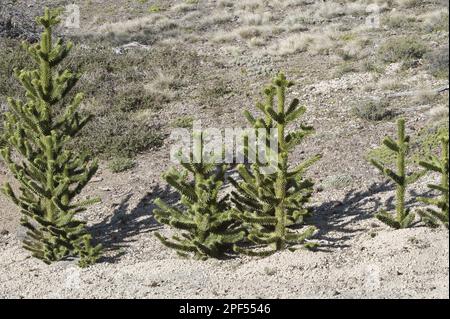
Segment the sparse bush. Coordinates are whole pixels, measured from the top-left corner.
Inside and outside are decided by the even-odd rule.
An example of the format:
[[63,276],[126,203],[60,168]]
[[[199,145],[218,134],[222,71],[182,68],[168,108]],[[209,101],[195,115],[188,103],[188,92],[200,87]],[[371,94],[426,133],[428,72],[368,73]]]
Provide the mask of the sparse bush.
[[383,61],[391,63],[403,61],[405,65],[410,66],[414,61],[422,58],[427,51],[426,46],[419,40],[413,37],[401,37],[399,38],[393,38],[389,39],[380,47],[378,52],[380,56]]
[[114,158],[108,162],[108,168],[114,173],[118,173],[123,172],[132,168],[135,166],[135,161],[132,159],[124,157],[118,157]]
[[164,138],[161,127],[150,118],[142,118],[143,113],[150,115],[166,105],[170,101],[176,99],[178,89],[197,76],[198,58],[196,54],[174,47],[161,46],[149,51],[131,51],[117,56],[109,46],[100,46],[84,49],[79,47],[74,50],[74,60],[80,63],[72,66],[85,73],[82,81],[79,85],[80,89],[86,92],[86,102],[82,107],[82,112],[90,112],[96,116],[93,120],[74,142],[75,146],[98,156],[103,159],[108,159],[120,157],[131,158],[137,154],[161,146]]
[[346,74],[351,73],[355,73],[359,72],[359,70],[353,63],[346,62],[339,64],[336,68],[336,69],[334,73],[334,77],[340,78]]
[[362,64],[362,67],[364,71],[369,72],[379,73],[379,74],[383,73],[385,68],[384,67],[381,63],[369,59],[365,59]]
[[448,78],[449,74],[449,50],[448,46],[432,51],[425,55],[425,59],[428,69],[430,70],[431,74],[438,78]]
[[371,121],[376,121],[387,120],[392,119],[395,115],[393,111],[389,108],[389,104],[386,100],[380,99],[382,100],[370,99],[369,100],[363,101],[354,106],[353,110],[354,114],[360,118]]
[[423,30],[426,32],[431,33],[429,32],[449,31],[449,14],[448,9],[446,10],[438,10],[430,12],[425,14],[420,17],[422,21],[423,25]]
[[148,8],[148,12],[153,13],[157,13],[162,11],[162,10],[161,6],[157,5],[153,5]]
[[110,159],[118,156],[131,158],[142,152],[160,147],[164,141],[164,136],[158,127],[150,125],[145,121],[134,119],[128,114],[120,112],[112,112],[99,118],[94,122],[89,123],[84,131],[80,135],[72,146],[90,153],[99,155],[101,158]]
[[351,185],[353,181],[352,177],[349,175],[343,174],[341,175],[336,175],[327,177],[321,184],[321,186],[325,189],[342,189]]
[[370,162],[385,176],[391,180],[396,184],[396,213],[394,217],[389,213],[383,210],[376,214],[376,217],[381,221],[389,226],[397,229],[410,227],[414,221],[415,215],[410,209],[405,207],[405,197],[408,186],[416,181],[424,174],[422,171],[414,173],[408,176],[406,169],[406,158],[409,151],[409,146],[410,138],[405,133],[405,119],[399,119],[397,124],[398,128],[397,130],[398,138],[396,142],[391,137],[386,137],[383,141],[384,146],[394,153],[396,160],[396,165],[397,171],[395,172],[386,165],[375,158],[370,159]]
[[416,22],[416,18],[402,13],[394,13],[384,18],[382,21],[383,24],[392,29],[405,28],[411,28],[414,24]]
[[439,139],[441,146],[441,156],[431,155],[425,160],[420,161],[419,164],[428,171],[438,173],[440,176],[440,182],[438,185],[434,184],[429,184],[428,186],[431,190],[438,191],[441,195],[437,198],[420,198],[418,199],[426,204],[434,206],[433,208],[427,208],[423,210],[419,210],[418,213],[424,222],[432,227],[437,227],[441,223],[449,229],[449,140],[448,131],[441,131],[439,134]]
[[380,89],[394,91],[404,89],[408,88],[407,87],[403,80],[404,79],[390,77],[389,78],[385,78],[378,81],[377,85]]

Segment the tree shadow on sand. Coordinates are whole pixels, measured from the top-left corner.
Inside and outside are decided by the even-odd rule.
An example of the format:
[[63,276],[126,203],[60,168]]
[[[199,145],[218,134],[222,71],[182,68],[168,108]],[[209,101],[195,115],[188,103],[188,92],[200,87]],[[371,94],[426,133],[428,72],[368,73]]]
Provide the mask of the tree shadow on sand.
[[152,211],[155,207],[153,201],[158,197],[163,198],[167,203],[171,204],[177,202],[179,198],[176,193],[171,192],[169,186],[162,189],[158,183],[151,191],[141,198],[134,208],[129,207],[132,194],[127,195],[114,210],[111,216],[108,216],[99,223],[91,227],[90,230],[97,243],[101,243],[107,255],[102,258],[101,262],[113,263],[119,259],[126,253],[124,248],[128,247],[131,243],[137,240],[132,238],[137,235],[154,231],[163,227],[154,219]]
[[[311,224],[316,225],[319,229],[316,238],[325,242],[321,244],[319,250],[326,251],[331,251],[331,248],[345,248],[350,246],[347,242],[358,233],[367,231],[367,227],[348,227],[361,221],[374,218],[374,215],[382,209],[389,211],[395,211],[395,195],[391,195],[384,201],[377,195],[395,190],[395,185],[387,181],[382,183],[373,183],[367,190],[361,191],[354,189],[348,192],[341,201],[332,201],[326,202],[314,208],[314,214],[309,220]],[[410,191],[409,199],[406,203],[407,207],[412,208],[418,205],[416,197],[428,197],[432,194],[428,191],[420,195],[414,191]]]

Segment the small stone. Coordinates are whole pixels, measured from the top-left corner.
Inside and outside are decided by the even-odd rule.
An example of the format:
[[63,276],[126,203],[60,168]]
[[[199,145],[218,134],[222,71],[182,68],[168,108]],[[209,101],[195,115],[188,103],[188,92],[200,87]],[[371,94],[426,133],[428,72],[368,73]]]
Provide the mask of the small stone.
[[5,236],[7,236],[9,233],[9,231],[4,229],[0,231],[0,235]]

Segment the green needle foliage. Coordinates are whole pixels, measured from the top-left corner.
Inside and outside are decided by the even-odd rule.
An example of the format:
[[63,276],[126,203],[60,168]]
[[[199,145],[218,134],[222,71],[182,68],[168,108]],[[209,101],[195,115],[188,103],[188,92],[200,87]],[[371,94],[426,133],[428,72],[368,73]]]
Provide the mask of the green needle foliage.
[[[195,258],[203,260],[209,257],[218,258],[223,258],[233,245],[244,238],[245,233],[234,219],[229,204],[228,195],[219,200],[219,193],[224,181],[228,165],[218,165],[204,162],[196,163],[182,160],[181,164],[183,168],[181,171],[171,170],[163,177],[182,197],[177,205],[171,206],[159,198],[154,202],[159,208],[154,210],[155,219],[159,222],[180,230],[181,234],[168,239],[158,233],[154,234],[165,245],[176,250],[178,254],[184,257],[191,255]],[[193,176],[193,181],[189,180],[189,175]]]
[[24,45],[31,57],[38,66],[35,70],[16,70],[16,76],[26,90],[26,102],[9,98],[10,111],[6,114],[4,139],[6,143],[1,150],[1,154],[12,174],[20,184],[20,194],[15,193],[8,182],[2,190],[22,210],[21,224],[27,228],[27,237],[24,241],[24,248],[32,252],[33,256],[49,263],[69,257],[79,257],[79,265],[83,267],[92,264],[99,258],[101,246],[92,246],[91,239],[85,228],[85,222],[74,219],[76,214],[86,210],[86,206],[96,201],[92,200],[74,202],[75,198],[87,184],[97,170],[97,162],[90,162],[89,156],[69,151],[66,145],[84,126],[90,118],[81,118],[76,111],[82,100],[83,95],[78,92],[62,114],[58,115],[56,109],[78,81],[79,75],[67,70],[61,71],[56,68],[68,54],[72,46],[71,42],[65,45],[60,39],[53,44],[52,37],[52,28],[60,22],[57,13],[46,8],[44,16],[37,18],[37,23],[44,28],[40,42],[33,45]]
[[406,172],[406,159],[409,149],[410,137],[405,135],[405,119],[399,119],[397,124],[398,128],[398,140],[396,141],[389,137],[387,137],[383,140],[383,144],[391,151],[395,154],[397,166],[397,172],[395,172],[376,159],[371,159],[370,162],[384,175],[392,180],[396,185],[396,215],[393,216],[384,210],[375,215],[382,222],[396,229],[407,228],[411,226],[415,218],[415,214],[405,207],[405,196],[408,185],[413,183],[425,173],[423,171],[414,173],[408,176]]
[[426,208],[426,210],[419,210],[418,212],[424,222],[432,227],[437,227],[440,221],[445,227],[449,228],[449,151],[449,137],[445,132],[441,132],[440,140],[441,142],[441,156],[430,155],[428,159],[418,163],[428,171],[435,172],[440,174],[440,185],[433,184],[429,184],[428,187],[433,190],[436,190],[442,194],[437,198],[422,198],[418,199],[426,204],[434,206],[438,209]]
[[[234,250],[248,255],[265,256],[286,248],[293,250],[295,245],[303,243],[314,234],[316,228],[312,226],[301,232],[294,232],[287,227],[300,224],[309,212],[305,205],[310,199],[313,189],[313,182],[303,176],[308,167],[321,158],[319,154],[296,166],[293,170],[289,170],[289,154],[304,138],[313,133],[313,127],[301,125],[299,130],[287,133],[286,126],[293,122],[305,113],[306,108],[299,105],[299,99],[294,99],[286,109],[286,90],[294,84],[287,80],[283,74],[279,74],[273,81],[272,85],[266,88],[264,92],[266,99],[264,103],[257,103],[257,107],[266,117],[255,119],[247,110],[244,114],[253,127],[266,133],[266,158],[264,162],[271,162],[270,158],[274,158],[273,173],[265,170],[266,165],[258,156],[255,163],[250,166],[242,164],[237,166],[241,181],[230,179],[236,190],[232,194],[232,200],[235,205],[237,217],[242,220],[248,231],[248,239],[253,243],[265,247],[261,249],[244,248],[236,245]],[[270,146],[270,130],[277,132],[277,151]],[[246,152],[256,152],[248,144]]]

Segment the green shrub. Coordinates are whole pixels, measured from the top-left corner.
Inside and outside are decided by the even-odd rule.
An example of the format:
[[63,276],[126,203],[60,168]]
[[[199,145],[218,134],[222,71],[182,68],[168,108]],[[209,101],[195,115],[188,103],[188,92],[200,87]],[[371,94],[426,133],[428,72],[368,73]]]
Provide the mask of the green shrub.
[[[310,214],[307,204],[312,194],[314,183],[304,175],[309,167],[320,159],[321,155],[317,154],[294,166],[289,160],[289,155],[305,138],[314,133],[314,128],[302,123],[301,118],[306,111],[306,107],[301,105],[297,98],[288,103],[286,99],[287,90],[293,86],[293,82],[287,80],[284,74],[280,73],[273,79],[272,84],[264,89],[265,100],[256,104],[263,116],[257,117],[253,116],[248,110],[243,114],[254,129],[260,129],[266,132],[266,155],[263,160],[259,156],[252,165],[238,164],[237,169],[240,179],[229,178],[234,188],[232,195],[232,201],[235,205],[236,215],[243,223],[248,232],[248,240],[256,246],[250,247],[235,246],[236,252],[257,256],[266,256],[284,249],[295,250],[297,245],[303,244],[311,248],[314,244],[306,240],[313,236],[316,230],[315,226],[308,226],[299,231],[295,231],[290,228],[298,228],[303,225],[305,217]],[[270,134],[275,128],[278,133],[277,139],[278,147],[277,151],[270,147]],[[254,145],[247,145],[246,150],[247,154],[258,154]],[[287,129],[288,125],[300,122],[299,129],[292,131]]]
[[410,227],[413,223],[416,215],[405,205],[405,197],[408,186],[418,180],[424,173],[424,171],[415,172],[410,174],[407,171],[407,156],[409,152],[410,137],[405,134],[405,119],[399,119],[397,123],[397,141],[389,137],[385,137],[382,144],[389,149],[394,155],[396,163],[396,170],[391,169],[389,166],[375,158],[370,159],[371,164],[379,170],[381,174],[395,183],[396,189],[395,216],[383,210],[376,214],[377,218],[384,223],[392,227],[397,229]]
[[158,5],[153,5],[148,8],[148,12],[153,13],[157,13],[162,11],[162,8]]
[[149,125],[144,121],[134,119],[127,114],[117,112],[113,112],[88,124],[85,131],[78,137],[73,146],[87,152],[94,154],[98,154],[101,158],[108,159],[119,157],[131,158],[140,153],[152,149],[160,147],[163,143],[164,137],[159,128]]

